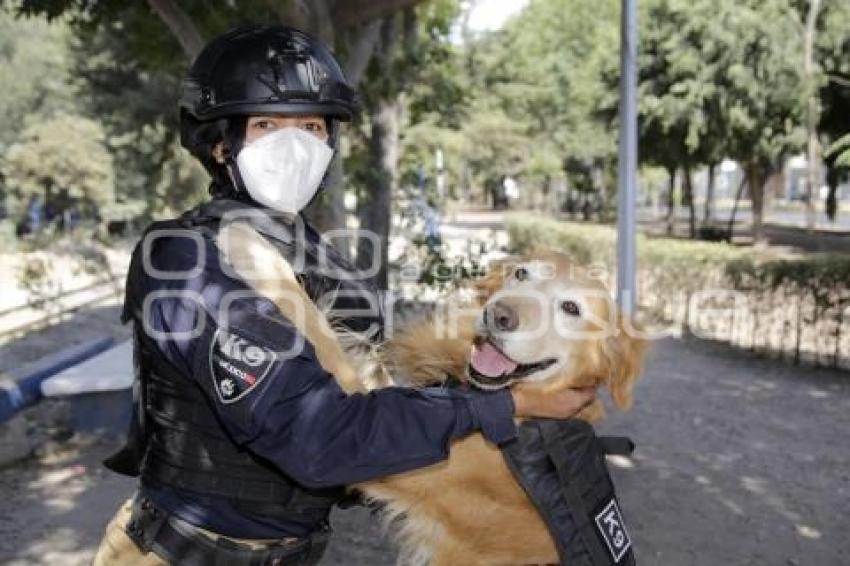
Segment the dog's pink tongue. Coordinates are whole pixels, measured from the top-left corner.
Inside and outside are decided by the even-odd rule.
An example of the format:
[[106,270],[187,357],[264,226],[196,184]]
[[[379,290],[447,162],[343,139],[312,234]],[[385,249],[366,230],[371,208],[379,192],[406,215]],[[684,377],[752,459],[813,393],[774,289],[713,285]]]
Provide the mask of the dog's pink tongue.
[[517,368],[517,363],[509,359],[496,349],[493,345],[488,342],[484,342],[480,345],[473,345],[472,350],[471,363],[475,370],[484,375],[490,377],[498,377],[512,372]]

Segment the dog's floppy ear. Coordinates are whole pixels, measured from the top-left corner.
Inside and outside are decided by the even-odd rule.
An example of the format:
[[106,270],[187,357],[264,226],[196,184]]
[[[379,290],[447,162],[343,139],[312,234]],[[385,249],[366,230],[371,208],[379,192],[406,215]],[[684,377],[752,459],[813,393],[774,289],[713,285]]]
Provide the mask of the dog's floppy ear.
[[620,410],[625,411],[631,407],[633,398],[632,392],[634,385],[642,370],[646,350],[648,345],[643,333],[630,318],[622,314],[618,314],[615,335],[606,338],[606,349],[608,354],[609,368],[609,377],[608,386],[614,403]]
[[488,267],[487,274],[473,282],[473,289],[479,305],[483,306],[490,298],[495,293],[502,288],[506,277],[512,274],[516,266],[524,261],[524,258],[517,256],[508,256],[501,259],[492,261]]

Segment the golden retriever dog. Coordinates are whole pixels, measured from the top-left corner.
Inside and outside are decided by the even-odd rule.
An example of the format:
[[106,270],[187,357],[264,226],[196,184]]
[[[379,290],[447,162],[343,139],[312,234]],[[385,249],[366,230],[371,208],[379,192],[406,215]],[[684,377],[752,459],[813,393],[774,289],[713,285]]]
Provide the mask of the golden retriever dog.
[[[435,385],[452,378],[462,385],[493,390],[511,385],[531,395],[546,395],[563,388],[582,386],[606,386],[616,407],[625,411],[631,404],[633,386],[641,368],[645,345],[617,309],[604,285],[560,253],[543,252],[526,259],[505,260],[478,284],[480,302],[475,308],[454,316],[441,316],[408,328],[384,344],[380,353],[390,375],[414,386]],[[499,450],[477,433],[453,442],[448,459],[435,465],[355,485],[370,499],[383,503],[389,517],[401,520],[401,562],[428,563],[437,566],[491,564],[553,564],[559,561],[553,540],[534,506],[510,472]],[[300,287],[290,266],[266,240],[246,224],[233,223],[221,229],[218,246],[226,260],[245,281],[276,304],[314,346],[319,363],[350,393],[367,391],[358,363],[347,355],[332,326]],[[598,400],[578,415],[591,422],[603,416],[602,404]]]

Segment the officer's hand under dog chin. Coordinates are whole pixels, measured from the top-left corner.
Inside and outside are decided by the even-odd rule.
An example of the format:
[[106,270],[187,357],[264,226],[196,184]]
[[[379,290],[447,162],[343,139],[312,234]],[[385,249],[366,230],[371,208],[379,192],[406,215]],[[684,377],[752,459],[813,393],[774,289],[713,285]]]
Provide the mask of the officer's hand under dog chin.
[[511,389],[515,407],[514,414],[518,417],[565,419],[572,417],[595,400],[596,396],[596,387],[569,388],[556,391],[547,391],[534,388],[530,388],[519,385]]

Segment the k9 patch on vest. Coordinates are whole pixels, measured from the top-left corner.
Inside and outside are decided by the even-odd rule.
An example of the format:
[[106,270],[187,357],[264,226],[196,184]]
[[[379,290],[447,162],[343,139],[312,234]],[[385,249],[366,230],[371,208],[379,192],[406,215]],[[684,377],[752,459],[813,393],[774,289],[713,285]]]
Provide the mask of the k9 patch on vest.
[[618,563],[627,552],[631,546],[631,541],[622,518],[622,516],[616,501],[613,497],[610,501],[595,518],[597,528],[605,542],[610,553],[615,563]]
[[213,337],[210,348],[209,363],[213,384],[220,401],[225,404],[233,403],[242,398],[259,385],[269,372],[275,360],[274,354],[271,350],[253,343],[244,338],[219,328]]

